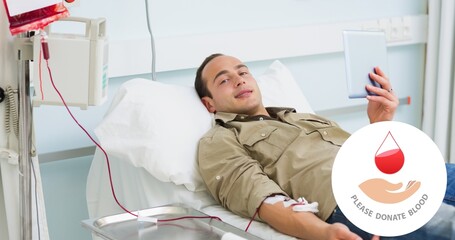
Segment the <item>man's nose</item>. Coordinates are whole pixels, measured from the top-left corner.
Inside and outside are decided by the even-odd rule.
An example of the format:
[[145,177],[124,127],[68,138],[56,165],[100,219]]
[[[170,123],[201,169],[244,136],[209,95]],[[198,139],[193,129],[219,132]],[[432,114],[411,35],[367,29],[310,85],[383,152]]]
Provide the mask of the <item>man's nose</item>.
[[235,79],[235,86],[237,87],[242,85],[245,84],[245,80],[240,76],[237,76]]

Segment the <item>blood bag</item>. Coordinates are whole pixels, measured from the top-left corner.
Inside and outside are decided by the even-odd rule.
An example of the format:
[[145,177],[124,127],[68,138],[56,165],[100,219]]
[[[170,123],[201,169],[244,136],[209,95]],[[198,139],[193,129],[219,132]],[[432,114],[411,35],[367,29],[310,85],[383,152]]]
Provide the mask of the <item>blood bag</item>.
[[36,5],[30,9],[30,1],[26,2],[23,0],[3,0],[10,25],[9,27],[12,35],[15,35],[23,32],[35,30],[42,29],[52,22],[53,22],[61,18],[69,16],[69,13],[67,9],[61,1],[51,0],[31,1]]

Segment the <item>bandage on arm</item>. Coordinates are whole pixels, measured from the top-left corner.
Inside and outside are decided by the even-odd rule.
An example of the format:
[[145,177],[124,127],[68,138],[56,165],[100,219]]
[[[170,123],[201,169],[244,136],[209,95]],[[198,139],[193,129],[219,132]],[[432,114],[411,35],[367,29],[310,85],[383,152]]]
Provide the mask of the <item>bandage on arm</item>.
[[290,198],[283,195],[275,195],[269,197],[264,200],[264,203],[269,204],[274,204],[277,202],[282,202],[284,206],[284,207],[288,208],[288,207],[292,208],[293,211],[298,212],[303,212],[301,211],[317,213],[318,211],[318,204],[317,202],[309,203],[305,198],[301,197],[296,200]]
[[259,208],[259,217],[272,227],[281,232],[302,239],[322,239],[327,230],[330,225],[320,219],[311,211],[297,211],[293,209],[291,205],[287,205],[285,201],[267,201],[266,199]]

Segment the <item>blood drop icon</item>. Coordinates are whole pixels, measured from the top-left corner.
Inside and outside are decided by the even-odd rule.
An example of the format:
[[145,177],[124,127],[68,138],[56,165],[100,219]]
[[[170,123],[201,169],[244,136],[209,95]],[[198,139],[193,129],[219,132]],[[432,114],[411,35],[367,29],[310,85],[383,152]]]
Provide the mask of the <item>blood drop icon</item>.
[[404,155],[401,149],[396,141],[390,131],[389,131],[385,138],[379,147],[375,155],[375,163],[378,169],[382,172],[386,174],[393,174],[399,171],[403,167],[404,163]]

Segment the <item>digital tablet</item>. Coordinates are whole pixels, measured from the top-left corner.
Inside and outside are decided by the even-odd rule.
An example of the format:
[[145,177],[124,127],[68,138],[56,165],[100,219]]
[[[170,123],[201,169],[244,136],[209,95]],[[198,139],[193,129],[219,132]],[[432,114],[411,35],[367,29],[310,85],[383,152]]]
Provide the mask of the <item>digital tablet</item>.
[[383,31],[371,31],[349,30],[345,30],[343,33],[344,51],[345,59],[346,75],[348,94],[348,98],[363,98],[369,95],[375,95],[365,89],[366,84],[372,84],[376,86],[380,86],[369,78],[369,73],[374,71],[374,67],[379,66],[387,76],[388,72],[387,55],[387,50],[385,34]]

